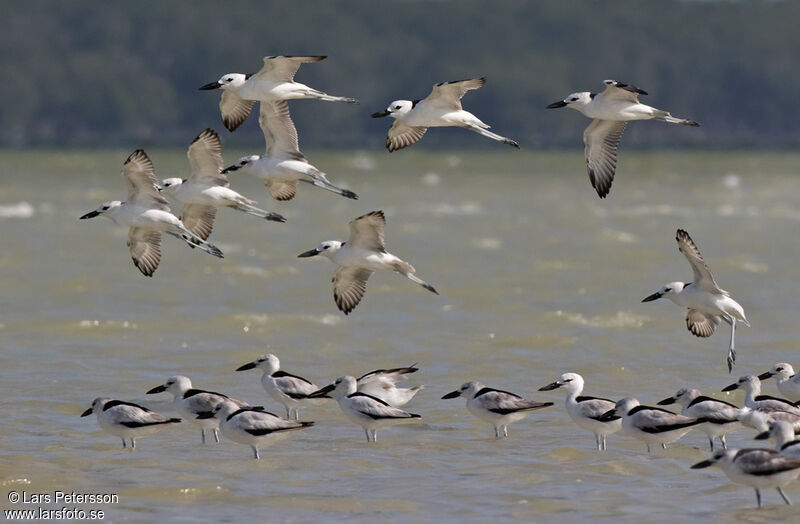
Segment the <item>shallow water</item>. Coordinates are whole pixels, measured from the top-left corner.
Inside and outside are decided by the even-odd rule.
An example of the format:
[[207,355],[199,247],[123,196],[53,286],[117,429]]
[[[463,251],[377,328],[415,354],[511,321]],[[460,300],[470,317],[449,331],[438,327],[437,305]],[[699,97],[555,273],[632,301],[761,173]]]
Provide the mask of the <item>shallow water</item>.
[[[161,265],[152,280],[138,274],[125,248],[126,232],[105,220],[77,221],[101,201],[125,197],[119,169],[128,152],[0,152],[0,226],[4,248],[0,254],[0,374],[5,410],[0,432],[0,492],[49,493],[61,491],[117,493],[119,504],[76,506],[104,510],[110,520],[320,521],[346,518],[357,521],[532,520],[544,522],[582,519],[772,521],[794,515],[773,490],[763,493],[767,508],[756,512],[753,490],[730,485],[720,470],[691,471],[687,467],[707,456],[705,435],[693,431],[671,449],[648,456],[639,443],[619,434],[610,436],[607,453],[595,453],[593,435],[576,428],[563,411],[563,393],[536,391],[566,370],[584,374],[589,394],[616,398],[630,394],[652,404],[688,384],[715,395],[732,380],[725,367],[727,331],[699,340],[686,331],[683,312],[666,301],[644,304],[639,301],[669,280],[690,280],[692,272],[674,245],[675,228],[688,228],[720,283],[742,303],[753,326],[737,330],[738,362],[733,376],[766,371],[775,361],[799,362],[796,323],[800,212],[797,172],[800,156],[778,153],[624,152],[610,198],[600,201],[588,183],[581,154],[516,152],[499,148],[478,153],[311,153],[313,162],[362,197],[356,203],[304,185],[292,203],[274,203],[256,180],[234,175],[232,186],[289,218],[282,226],[222,209],[212,239],[227,255],[221,261],[165,238]],[[248,448],[229,442],[201,447],[197,429],[186,423],[138,441],[134,454],[121,449],[119,440],[98,430],[95,419],[77,417],[99,395],[136,401],[169,414],[168,395],[148,396],[143,393],[177,372],[191,377],[196,387],[221,391],[282,413],[263,393],[257,372],[233,373],[233,369],[265,352],[277,353],[286,369],[324,384],[337,376],[418,362],[421,369],[409,383],[427,386],[406,408],[423,416],[423,424],[382,430],[379,443],[367,445],[361,429],[346,421],[334,403],[304,410],[302,416],[318,425],[262,451],[262,461],[254,461]],[[329,285],[334,266],[325,260],[295,258],[324,239],[347,238],[347,221],[374,208],[386,210],[388,249],[414,264],[419,274],[442,293],[437,297],[394,274],[374,275],[361,305],[347,318],[336,311]],[[439,397],[471,379],[557,405],[510,427],[510,439],[495,442],[492,429],[469,416],[461,399],[445,401]],[[149,151],[160,177],[186,175],[184,151]],[[753,446],[751,430],[729,436],[734,447]],[[0,509],[37,507],[33,504],[10,505],[0,493]],[[800,484],[785,490],[800,501]]]

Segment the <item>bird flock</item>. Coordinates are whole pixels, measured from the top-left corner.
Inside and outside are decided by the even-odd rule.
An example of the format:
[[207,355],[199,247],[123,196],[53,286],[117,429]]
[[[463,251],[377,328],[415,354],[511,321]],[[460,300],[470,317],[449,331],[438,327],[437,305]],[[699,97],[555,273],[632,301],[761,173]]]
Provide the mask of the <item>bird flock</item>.
[[[223,125],[232,132],[242,124],[259,102],[259,123],[265,139],[265,153],[245,156],[225,167],[220,136],[208,127],[193,140],[187,151],[190,175],[185,179],[175,177],[158,180],[151,159],[139,148],[125,160],[122,170],[128,193],[126,201],[108,201],[79,218],[86,219],[102,216],[129,229],[127,245],[134,264],[143,275],[151,278],[161,263],[161,238],[164,233],[217,258],[225,256],[210,240],[218,208],[229,208],[270,222],[285,223],[283,215],[262,209],[257,202],[232,189],[228,178],[231,173],[247,173],[262,181],[273,200],[293,201],[301,182],[357,201],[357,194],[330,181],[326,173],[311,164],[300,150],[297,130],[291,118],[288,101],[302,98],[357,105],[355,98],[331,95],[293,80],[301,64],[320,62],[326,56],[267,56],[256,74],[229,73],[199,88],[204,91],[221,90],[219,105]],[[782,488],[800,475],[800,406],[800,379],[789,364],[779,363],[762,375],[745,375],[722,391],[745,390],[744,407],[702,395],[698,389],[683,387],[657,405],[681,404],[680,414],[627,397],[617,401],[583,395],[584,377],[575,373],[565,373],[538,391],[566,390],[566,414],[581,428],[594,434],[597,450],[607,450],[607,437],[620,431],[644,443],[647,450],[673,443],[695,428],[706,434],[713,456],[692,466],[695,470],[716,464],[733,482],[753,487],[761,507],[761,489],[776,488],[788,505]],[[234,442],[250,446],[257,460],[262,446],[313,426],[314,422],[300,420],[299,410],[335,399],[346,418],[363,429],[369,443],[377,440],[377,430],[398,424],[418,422],[422,416],[402,409],[424,386],[398,387],[398,383],[419,370],[414,366],[375,370],[360,376],[343,376],[324,387],[282,370],[276,355],[263,355],[234,371],[262,370],[261,382],[268,396],[285,408],[286,418],[220,393],[195,388],[188,376],[176,375],[146,393],[171,393],[176,413],[200,428],[203,444],[209,431],[218,443],[220,433]],[[653,120],[694,127],[700,124],[641,103],[642,88],[607,79],[603,93],[575,92],[546,108],[573,108],[593,120],[584,132],[585,158],[590,182],[601,199],[609,194],[616,170],[618,145],[629,120]],[[296,256],[303,258],[322,256],[334,263],[333,296],[337,308],[345,315],[351,314],[363,298],[370,276],[378,270],[395,272],[437,295],[439,291],[418,276],[412,264],[385,250],[386,215],[378,209],[350,220],[348,240],[329,240]],[[518,142],[489,130],[490,126],[461,106],[464,94],[485,86],[485,77],[436,84],[426,99],[393,101],[386,109],[372,114],[373,118],[392,117],[385,144],[390,153],[418,143],[430,127],[460,127],[518,149]],[[687,310],[686,326],[696,337],[710,337],[723,321],[731,326],[726,366],[731,373],[735,362],[735,324],[750,325],[741,305],[719,287],[688,231],[678,228],[675,241],[694,272],[692,282],[669,282],[641,302],[666,298]],[[468,412],[493,426],[496,438],[508,438],[508,425],[554,403],[530,400],[471,380],[441,398],[465,397]],[[161,415],[141,405],[99,396],[81,416],[96,415],[99,427],[134,449],[137,439],[182,421]],[[756,439],[774,439],[777,448],[728,449],[726,435],[745,426],[756,429]],[[776,376],[778,389],[787,399],[761,395],[761,381]],[[166,196],[183,206],[179,215],[172,214]],[[723,448],[715,452],[715,438]]]

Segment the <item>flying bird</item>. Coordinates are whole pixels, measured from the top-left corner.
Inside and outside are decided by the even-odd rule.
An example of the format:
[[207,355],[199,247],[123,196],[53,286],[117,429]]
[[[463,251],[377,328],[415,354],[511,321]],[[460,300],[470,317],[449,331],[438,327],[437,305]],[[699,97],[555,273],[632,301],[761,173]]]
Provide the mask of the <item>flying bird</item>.
[[431,93],[424,100],[395,100],[383,111],[373,113],[371,117],[376,118],[391,116],[395,120],[386,137],[386,146],[390,153],[409,146],[419,141],[430,127],[461,127],[519,149],[517,142],[489,131],[490,126],[462,108],[461,99],[469,91],[481,88],[485,84],[486,78],[477,78],[440,83],[433,86]]
[[263,58],[264,66],[256,74],[227,73],[218,80],[201,86],[199,90],[208,90],[223,89],[219,105],[224,125],[230,131],[235,131],[248,116],[256,101],[273,101],[299,99],[316,99],[326,101],[358,104],[356,99],[329,95],[323,92],[294,81],[294,77],[300,66],[304,63],[318,62],[328,57],[324,56],[268,56]]
[[303,258],[321,255],[329,259],[338,266],[333,280],[333,290],[334,300],[340,311],[347,315],[358,305],[366,290],[367,281],[374,272],[380,270],[390,270],[400,274],[431,292],[438,295],[437,291],[429,284],[415,275],[416,270],[411,264],[386,251],[384,243],[385,216],[381,210],[368,213],[350,221],[350,236],[347,242],[332,240],[321,243],[317,248],[301,253],[298,257]]
[[618,146],[628,121],[653,119],[665,122],[695,127],[700,126],[696,121],[672,117],[669,112],[657,109],[639,102],[638,95],[648,95],[645,91],[635,86],[612,80],[605,80],[606,89],[602,93],[580,92],[572,93],[564,99],[548,105],[547,109],[567,107],[577,110],[593,120],[584,132],[585,155],[590,182],[601,198],[605,198],[610,191],[616,169]]

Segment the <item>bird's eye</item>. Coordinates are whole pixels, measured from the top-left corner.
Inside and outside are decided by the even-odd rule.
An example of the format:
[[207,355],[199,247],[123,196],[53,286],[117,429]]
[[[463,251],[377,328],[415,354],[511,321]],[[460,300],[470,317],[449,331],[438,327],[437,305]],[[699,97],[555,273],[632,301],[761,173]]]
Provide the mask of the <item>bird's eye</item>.
[[232,77],[228,77],[230,78],[226,78],[225,81],[230,82],[233,80]]
[[571,101],[576,101],[579,99],[576,97],[574,97],[569,100]]
[[401,106],[399,105],[397,105],[393,108],[397,110],[401,108]]
[[570,382],[574,379],[567,379],[563,381],[566,383]]
[[329,246],[323,246],[323,250],[327,250]]
[[664,292],[670,292],[671,290],[671,288],[666,288],[665,287]]

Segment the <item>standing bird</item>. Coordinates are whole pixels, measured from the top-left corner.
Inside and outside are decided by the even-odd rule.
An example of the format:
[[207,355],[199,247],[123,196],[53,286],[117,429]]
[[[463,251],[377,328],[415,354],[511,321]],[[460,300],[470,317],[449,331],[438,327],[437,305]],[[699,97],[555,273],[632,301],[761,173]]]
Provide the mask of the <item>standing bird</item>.
[[769,426],[768,431],[763,432],[754,437],[757,440],[765,440],[771,438],[775,440],[776,445],[775,450],[786,456],[800,460],[800,440],[797,440],[795,430],[791,423],[784,421],[774,421]]
[[539,391],[553,390],[562,387],[567,391],[565,406],[567,413],[578,426],[595,434],[597,451],[606,449],[606,436],[620,430],[622,426],[621,416],[603,417],[604,414],[615,407],[616,403],[609,399],[587,396],[581,396],[584,386],[584,380],[581,375],[574,373],[566,373],[561,375],[557,381],[539,388]]
[[794,402],[800,401],[800,377],[794,371],[793,367],[787,363],[776,363],[771,370],[760,375],[757,377],[762,381],[776,375],[778,389],[782,395]]
[[761,383],[758,377],[751,375],[739,377],[738,381],[722,389],[723,392],[729,392],[740,388],[744,389],[746,394],[744,404],[748,408],[764,411],[783,411],[791,413],[795,415],[800,415],[800,408],[790,401],[785,399],[773,397],[768,395],[761,395]]
[[416,269],[411,265],[385,250],[384,232],[386,223],[384,213],[379,210],[368,213],[350,221],[350,236],[347,242],[332,240],[321,243],[317,248],[302,253],[297,256],[301,258],[323,255],[338,266],[332,281],[334,300],[340,311],[347,315],[358,305],[366,290],[367,281],[374,272],[380,270],[389,270],[399,273],[434,294],[439,294],[432,286],[415,275]]
[[666,450],[666,444],[675,442],[687,433],[695,426],[704,423],[705,419],[698,419],[677,414],[660,408],[640,405],[638,399],[627,397],[617,402],[615,407],[604,414],[599,420],[611,420],[615,416],[622,416],[622,428],[624,432],[646,444],[648,454],[651,450],[650,445],[659,445]]
[[634,86],[613,80],[605,80],[606,89],[602,93],[580,92],[572,93],[566,98],[548,105],[548,109],[568,107],[577,110],[593,120],[584,132],[583,139],[585,147],[585,155],[590,182],[601,198],[605,198],[610,191],[616,168],[618,146],[627,122],[633,120],[648,120],[653,119],[676,124],[698,127],[698,122],[672,117],[669,112],[650,107],[639,102],[638,95],[648,95],[645,91]]
[[224,436],[237,443],[249,445],[253,451],[255,459],[260,459],[259,447],[270,444],[288,437],[290,432],[304,429],[313,425],[314,421],[305,422],[285,420],[269,412],[258,406],[239,407],[236,403],[229,401],[222,401],[212,411],[201,413],[196,417],[201,420],[216,418],[219,422],[220,430]]
[[702,418],[707,421],[697,427],[709,438],[710,451],[714,452],[714,438],[719,438],[723,448],[727,449],[725,435],[736,429],[740,428],[739,417],[742,410],[734,405],[724,401],[701,395],[699,390],[692,388],[681,388],[672,396],[658,402],[658,405],[669,405],[679,401],[682,407],[681,414],[693,418]]
[[318,399],[312,399],[308,396],[320,388],[314,384],[302,377],[280,370],[280,360],[274,354],[259,355],[256,360],[238,367],[236,371],[243,371],[257,368],[263,370],[261,381],[263,387],[268,395],[285,407],[287,419],[299,420],[299,408],[305,405],[318,403]]
[[736,358],[734,346],[735,328],[737,320],[749,327],[750,325],[740,304],[733,299],[728,292],[720,288],[715,281],[698,248],[688,233],[682,229],[677,229],[676,236],[679,250],[691,265],[695,281],[687,283],[677,281],[666,284],[658,291],[644,298],[641,302],[650,302],[663,297],[667,298],[677,305],[688,308],[686,320],[687,327],[692,334],[698,337],[710,337],[720,323],[720,318],[731,325],[730,341],[727,359],[728,368],[730,373]]
[[787,505],[792,504],[780,488],[795,480],[800,474],[800,460],[784,456],[777,452],[772,450],[757,448],[719,450],[708,459],[694,464],[690,469],[700,469],[715,465],[721,468],[726,475],[732,482],[752,487],[756,490],[758,508],[762,506],[760,489],[776,488]]
[[337,400],[342,411],[348,419],[363,428],[368,441],[377,442],[377,429],[413,421],[419,419],[420,415],[407,412],[398,408],[393,407],[386,402],[376,397],[357,391],[357,380],[351,376],[344,376],[337,379],[331,384],[309,395],[313,398],[322,398],[328,394]]
[[179,218],[191,232],[204,240],[210,236],[218,207],[227,207],[271,221],[286,222],[285,218],[279,214],[265,211],[255,207],[256,202],[246,198],[230,188],[227,176],[221,172],[223,166],[221,142],[217,133],[209,128],[196,137],[188,149],[187,154],[190,163],[191,173],[188,179],[168,178],[160,182],[158,189],[163,193],[171,196],[184,205]]
[[222,394],[193,388],[191,380],[186,376],[177,375],[171,377],[163,384],[148,390],[146,394],[155,394],[167,391],[173,395],[173,405],[177,412],[187,420],[200,426],[202,443],[205,444],[206,440],[205,430],[212,430],[216,442],[219,442],[218,429],[219,425],[216,419],[197,420],[197,414],[213,410],[220,402],[231,401],[241,407],[246,406],[245,403]]
[[397,387],[397,382],[401,380],[405,380],[409,374],[417,372],[419,370],[414,363],[413,366],[388,369],[377,369],[360,376],[357,380],[357,385],[358,391],[378,398],[384,401],[393,407],[399,408],[408,403],[420,390],[424,389],[423,385],[415,386],[408,388]]
[[82,413],[80,417],[86,417],[94,413],[97,417],[98,425],[108,433],[121,438],[123,447],[126,448],[126,438],[130,441],[131,450],[135,449],[135,439],[149,435],[167,425],[181,422],[181,418],[168,418],[147,408],[133,403],[107,398],[98,397],[92,402],[91,407]]
[[200,86],[200,90],[223,89],[219,105],[223,122],[226,128],[232,132],[246,119],[256,101],[268,101],[302,99],[316,99],[326,101],[357,104],[358,100],[351,98],[333,96],[294,81],[294,77],[301,64],[323,61],[327,56],[265,56],[263,67],[255,74],[229,73],[222,76],[219,80]]
[[287,201],[294,198],[297,188],[297,182],[304,182],[355,200],[359,197],[352,191],[335,186],[327,178],[326,174],[308,162],[299,148],[298,135],[290,114],[287,101],[277,100],[275,101],[261,101],[260,108],[259,123],[263,132],[266,144],[266,151],[264,155],[250,155],[242,157],[234,164],[222,170],[223,174],[239,171],[255,176],[263,182],[274,199],[281,201]]
[[386,140],[386,146],[390,153],[409,146],[419,141],[430,127],[461,127],[519,149],[519,144],[513,140],[488,131],[489,126],[468,111],[463,110],[461,100],[467,91],[480,89],[485,83],[486,78],[477,78],[440,83],[433,86],[431,93],[424,100],[395,100],[383,111],[372,113],[373,118],[391,116],[395,121],[389,131]]
[[507,425],[521,420],[528,416],[532,411],[552,406],[553,402],[537,402],[524,399],[510,392],[486,387],[478,381],[472,381],[463,384],[459,389],[444,395],[441,399],[452,399],[461,396],[465,397],[467,410],[476,417],[493,425],[496,438],[500,438],[501,431],[504,438],[508,437]]
[[218,258],[223,258],[222,252],[215,246],[207,242],[188,229],[181,220],[170,212],[167,201],[159,192],[152,162],[143,150],[139,149],[132,153],[124,163],[122,173],[128,189],[128,198],[127,202],[113,201],[105,202],[94,211],[85,214],[79,219],[88,219],[100,216],[108,217],[116,224],[129,227],[128,245],[134,264],[145,276],[152,277],[160,262],[162,232],[185,241],[191,247],[196,247]]

